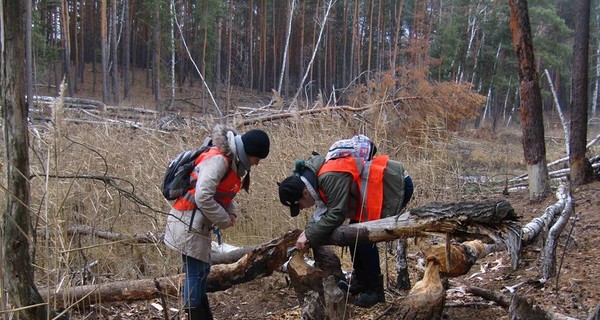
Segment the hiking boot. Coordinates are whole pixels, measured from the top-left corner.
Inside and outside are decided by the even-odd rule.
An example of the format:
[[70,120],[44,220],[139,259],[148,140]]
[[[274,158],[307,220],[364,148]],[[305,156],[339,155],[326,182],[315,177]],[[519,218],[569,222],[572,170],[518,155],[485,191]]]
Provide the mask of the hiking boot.
[[385,302],[385,296],[383,282],[383,275],[378,275],[372,279],[371,285],[366,291],[359,294],[354,300],[354,304],[361,307],[369,308],[380,302]]
[[211,310],[208,297],[205,293],[201,300],[203,311],[203,319],[206,320],[213,320],[213,316]]
[[213,320],[213,316],[210,307],[208,298],[205,294],[201,300],[201,305],[196,307],[189,308],[185,308],[185,312],[187,313],[187,320]]

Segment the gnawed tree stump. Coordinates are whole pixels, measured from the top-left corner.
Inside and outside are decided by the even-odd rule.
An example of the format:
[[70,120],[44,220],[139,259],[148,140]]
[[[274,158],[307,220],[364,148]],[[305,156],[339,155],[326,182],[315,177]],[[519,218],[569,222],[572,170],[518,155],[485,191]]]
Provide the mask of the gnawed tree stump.
[[288,273],[290,277],[291,286],[293,287],[295,291],[300,304],[302,304],[303,301],[308,292],[315,291],[321,298],[323,291],[322,285],[323,277],[323,271],[306,263],[304,259],[305,251],[295,251],[293,254],[288,264]]
[[423,279],[417,282],[406,297],[401,303],[398,311],[399,319],[441,319],[442,317],[446,295],[446,291],[441,281],[440,274],[440,262],[431,257],[427,259],[427,267]]
[[440,245],[432,246],[427,254],[426,261],[436,260],[439,264],[439,269],[441,276],[448,277],[455,277],[467,274],[485,248],[485,244],[479,240],[474,240],[462,243],[452,242],[447,245]]
[[[302,319],[313,319],[317,320],[326,319],[334,320],[339,319],[348,319],[350,308],[347,308],[344,292],[338,288],[336,276],[330,272],[326,272],[307,263],[304,257],[306,251],[297,251],[293,253],[288,265],[288,273],[290,277],[291,285],[296,293],[298,299],[302,310]],[[325,261],[332,258],[328,255],[334,251],[321,250],[321,260],[325,255]]]

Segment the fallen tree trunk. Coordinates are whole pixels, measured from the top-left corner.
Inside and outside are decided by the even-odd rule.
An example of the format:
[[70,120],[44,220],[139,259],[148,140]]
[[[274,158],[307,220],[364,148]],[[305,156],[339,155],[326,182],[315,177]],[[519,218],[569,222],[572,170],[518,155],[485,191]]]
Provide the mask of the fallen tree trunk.
[[501,292],[493,291],[477,287],[466,287],[465,292],[478,296],[486,300],[495,302],[503,308],[509,310],[509,319],[543,319],[566,320],[574,320],[577,318],[572,318],[567,316],[542,309],[534,305],[533,301],[526,300],[516,294],[510,296],[502,294]]
[[[376,242],[393,240],[401,237],[426,236],[432,233],[471,233],[475,236],[485,235],[487,226],[494,226],[494,232],[498,232],[496,224],[509,223],[517,218],[510,204],[504,200],[491,200],[482,202],[468,202],[445,204],[436,203],[414,209],[399,216],[363,223],[341,226],[335,231],[329,242],[342,247],[354,242],[358,234],[358,241],[367,241]],[[209,292],[217,291],[226,289],[234,285],[269,275],[287,260],[287,249],[295,245],[296,240],[301,231],[295,230],[278,239],[251,251],[235,263],[214,266],[209,277]],[[155,298],[158,293],[153,279],[147,279],[61,289],[58,293],[51,295],[53,302],[59,306],[69,305],[65,302],[75,302],[79,305],[87,305],[100,302],[124,301]],[[156,279],[167,295],[177,295],[179,284],[178,276]]]
[[418,236],[428,236],[432,233],[456,234],[471,234],[471,236],[490,236],[483,230],[487,226],[494,226],[505,223],[511,223],[518,219],[510,203],[505,200],[489,200],[480,202],[461,202],[444,204],[440,203],[434,203],[405,212],[398,216],[394,216],[378,220],[340,226],[333,232],[330,238],[319,244],[331,244],[341,246],[347,246],[359,242],[379,242]]
[[[146,300],[158,297],[162,294],[174,297],[179,296],[179,290],[183,275],[179,274],[174,276],[151,279],[133,280],[65,288],[57,292],[50,292],[48,302],[57,307],[71,307],[76,306],[80,307],[103,302]],[[283,236],[253,250],[234,263],[217,265],[213,266],[208,278],[208,292],[221,291],[241,283],[247,282],[254,279],[271,275],[276,270],[287,260],[287,248],[292,247],[302,231],[296,230],[290,232]],[[159,293],[158,286],[164,291]]]

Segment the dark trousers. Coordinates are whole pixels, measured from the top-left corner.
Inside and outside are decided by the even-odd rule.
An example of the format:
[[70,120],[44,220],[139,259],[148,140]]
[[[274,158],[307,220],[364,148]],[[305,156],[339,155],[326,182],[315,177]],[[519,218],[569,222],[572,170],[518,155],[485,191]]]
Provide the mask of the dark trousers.
[[[381,270],[378,249],[376,243],[360,243],[356,246],[350,244],[350,251],[353,263],[354,272],[359,281],[369,281],[381,275]],[[414,187],[413,182],[409,175],[404,178],[404,196],[402,206],[403,209],[410,200],[414,192]],[[350,223],[359,223],[355,220],[351,220]]]
[[404,179],[404,196],[403,200],[402,207],[401,209],[405,207],[411,199],[414,192],[414,187],[413,182],[410,176],[406,176]]
[[[359,281],[367,281],[372,278],[381,275],[381,270],[377,245],[374,243],[365,242],[367,243],[359,243],[356,245],[350,245],[350,251],[353,263],[354,273]],[[349,223],[357,223],[358,221],[353,220]]]

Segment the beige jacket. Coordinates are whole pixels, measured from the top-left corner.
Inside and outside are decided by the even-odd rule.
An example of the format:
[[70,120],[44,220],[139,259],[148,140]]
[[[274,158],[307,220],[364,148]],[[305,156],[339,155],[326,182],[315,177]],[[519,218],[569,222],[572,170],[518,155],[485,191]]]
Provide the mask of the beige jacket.
[[[210,262],[210,256],[212,236],[212,227],[215,226],[222,230],[231,226],[230,214],[238,215],[235,201],[233,201],[225,208],[215,201],[214,196],[217,186],[226,174],[229,166],[225,157],[220,155],[216,155],[199,163],[195,168],[198,178],[196,185],[195,200],[198,208],[193,219],[193,224],[190,229],[190,222],[193,210],[181,211],[172,208],[167,220],[164,241],[167,246],[184,254],[205,262]],[[246,173],[239,161],[238,148],[243,152],[243,145],[238,137],[237,146],[234,130],[220,125],[215,127],[212,134],[213,144],[232,160],[231,167],[242,179]]]

